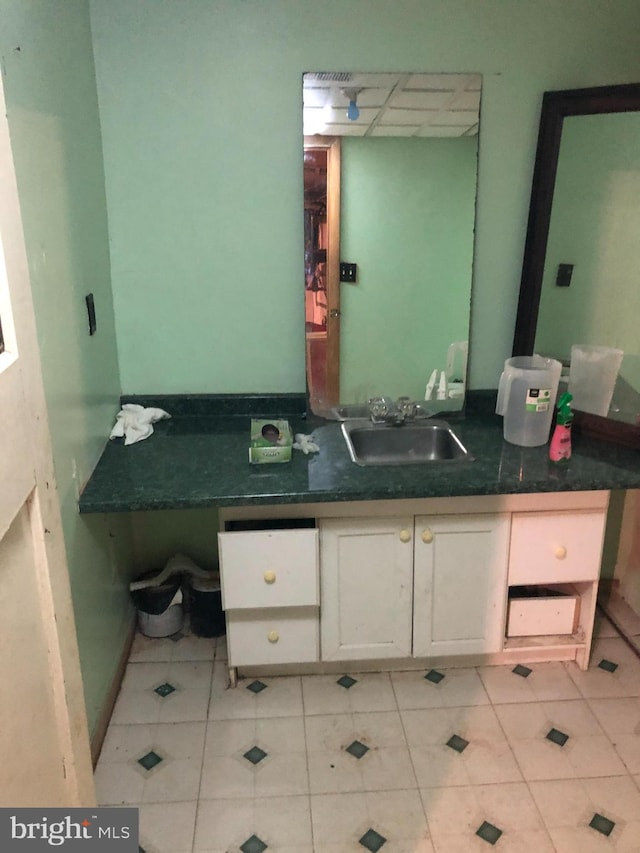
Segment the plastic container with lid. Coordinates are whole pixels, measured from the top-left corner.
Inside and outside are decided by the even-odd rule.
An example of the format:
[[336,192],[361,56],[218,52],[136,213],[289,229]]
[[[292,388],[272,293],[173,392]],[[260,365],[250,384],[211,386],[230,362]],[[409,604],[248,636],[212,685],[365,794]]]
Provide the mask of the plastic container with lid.
[[594,345],[574,344],[571,349],[569,384],[569,390],[573,396],[573,408],[604,417],[608,414],[624,353],[621,349]]
[[496,413],[503,416],[503,434],[506,441],[512,444],[524,447],[533,447],[546,444],[548,440],[562,366],[559,361],[536,355],[511,357],[505,361],[504,370],[500,378],[496,408]]

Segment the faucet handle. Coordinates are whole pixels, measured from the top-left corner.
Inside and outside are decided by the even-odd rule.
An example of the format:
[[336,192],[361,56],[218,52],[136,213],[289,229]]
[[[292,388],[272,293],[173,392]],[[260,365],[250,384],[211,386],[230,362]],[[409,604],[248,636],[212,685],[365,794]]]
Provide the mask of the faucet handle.
[[386,397],[373,397],[368,400],[369,413],[373,422],[383,422],[389,415],[393,408],[392,402]]
[[396,406],[397,410],[402,413],[405,418],[414,418],[417,413],[417,403],[406,396],[402,396],[397,399]]

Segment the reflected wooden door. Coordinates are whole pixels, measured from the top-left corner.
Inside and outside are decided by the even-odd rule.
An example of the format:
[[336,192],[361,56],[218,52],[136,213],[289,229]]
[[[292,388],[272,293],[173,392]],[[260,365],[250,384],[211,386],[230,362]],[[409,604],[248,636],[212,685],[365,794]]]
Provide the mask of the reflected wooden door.
[[[320,253],[319,262],[310,269],[306,257],[306,271],[305,294],[307,306],[317,304],[312,287],[318,286],[309,280],[319,268],[320,286],[322,293],[321,317],[308,307],[306,313],[306,358],[307,382],[311,409],[320,415],[339,403],[340,347],[340,300],[339,277],[340,239],[340,138],[314,137],[305,139],[305,155],[321,151],[323,155],[322,165],[318,166],[315,180],[309,177],[305,159],[305,216],[307,216],[311,195],[315,195],[312,202],[323,212],[322,244],[315,247]],[[312,252],[314,247],[305,245],[305,254]],[[309,242],[305,234],[305,244]]]

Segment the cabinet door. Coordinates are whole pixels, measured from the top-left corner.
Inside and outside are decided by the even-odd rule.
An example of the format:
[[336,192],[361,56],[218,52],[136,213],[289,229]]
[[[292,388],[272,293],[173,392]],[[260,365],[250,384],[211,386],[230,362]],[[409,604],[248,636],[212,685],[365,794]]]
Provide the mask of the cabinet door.
[[413,517],[368,519],[329,519],[320,521],[321,599],[321,656],[323,660],[350,660],[407,657],[411,655],[412,605]]
[[415,656],[457,655],[498,652],[503,648],[507,581],[507,564],[510,520],[508,515],[475,515],[456,517],[416,517],[415,525],[413,652]]

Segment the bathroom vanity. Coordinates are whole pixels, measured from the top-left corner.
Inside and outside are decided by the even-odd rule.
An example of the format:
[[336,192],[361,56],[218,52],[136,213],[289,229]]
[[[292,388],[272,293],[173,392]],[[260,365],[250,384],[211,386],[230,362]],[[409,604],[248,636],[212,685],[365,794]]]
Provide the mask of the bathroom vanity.
[[607,491],[433,499],[229,508],[220,510],[219,552],[230,667],[255,674],[285,672],[337,672],[346,669],[422,668],[426,666],[573,660],[584,670],[588,665],[608,500]]
[[294,432],[311,433],[321,452],[307,456],[296,450],[290,464],[249,465],[247,446],[250,418],[266,412],[264,400],[247,414],[202,411],[203,401],[197,401],[196,412],[179,409],[176,400],[141,398],[134,401],[172,411],[175,417],[157,425],[153,437],[130,447],[110,441],[79,501],[81,514],[180,508],[211,508],[211,539],[218,538],[231,674],[325,672],[575,659],[581,669],[588,665],[610,490],[640,489],[640,457],[635,451],[576,434],[571,462],[562,468],[548,462],[547,447],[519,448],[503,442],[501,418],[469,409],[464,419],[452,424],[473,460],[365,467],[352,463],[338,423],[304,418],[278,400],[272,403],[279,415],[289,417]]

